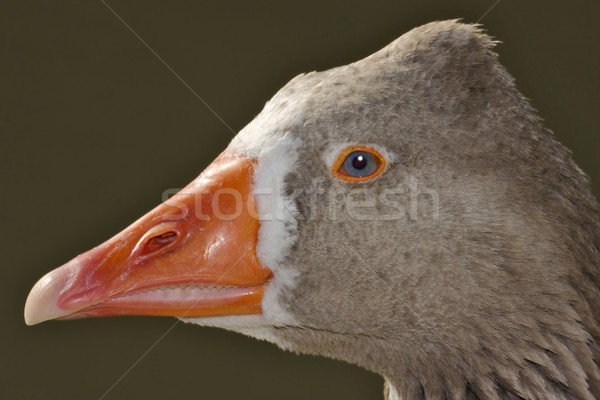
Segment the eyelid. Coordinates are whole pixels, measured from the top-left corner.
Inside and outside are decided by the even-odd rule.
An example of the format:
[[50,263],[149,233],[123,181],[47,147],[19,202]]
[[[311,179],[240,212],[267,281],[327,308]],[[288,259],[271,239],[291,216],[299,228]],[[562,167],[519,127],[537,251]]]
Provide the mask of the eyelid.
[[[385,168],[386,164],[385,158],[376,150],[372,148],[363,146],[350,146],[343,151],[338,157],[333,165],[331,171],[333,175],[341,179],[351,182],[358,182],[370,180],[381,174]],[[343,174],[340,171],[344,162],[348,156],[352,153],[358,151],[368,152],[373,155],[380,163],[377,170],[373,174],[363,177],[355,177]]]

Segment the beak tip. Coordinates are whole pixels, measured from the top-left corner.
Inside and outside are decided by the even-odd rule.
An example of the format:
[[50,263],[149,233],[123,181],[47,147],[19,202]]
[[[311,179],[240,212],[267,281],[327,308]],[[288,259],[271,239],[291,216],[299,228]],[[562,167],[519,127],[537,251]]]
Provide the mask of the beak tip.
[[48,320],[61,317],[70,313],[59,308],[57,304],[58,297],[60,293],[60,287],[59,280],[62,271],[58,269],[47,274],[38,281],[31,290],[25,303],[24,314],[25,323],[30,326]]
[[33,316],[29,314],[26,308],[24,315],[25,323],[25,324],[29,326],[35,325],[36,324],[43,321],[38,321],[32,317]]
[[46,314],[42,309],[42,304],[39,300],[38,292],[32,290],[28,296],[25,304],[24,315],[25,323],[30,326],[37,324],[47,319],[42,316]]

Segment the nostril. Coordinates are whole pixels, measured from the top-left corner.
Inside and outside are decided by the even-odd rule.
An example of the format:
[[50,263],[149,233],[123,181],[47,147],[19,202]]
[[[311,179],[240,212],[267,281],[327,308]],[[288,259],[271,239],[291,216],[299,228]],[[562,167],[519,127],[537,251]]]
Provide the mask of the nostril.
[[141,240],[136,253],[143,258],[150,254],[154,255],[162,253],[172,246],[171,246],[177,239],[179,235],[179,232],[172,230],[165,231],[161,229],[156,232],[149,232],[145,235],[146,237]]
[[154,252],[169,245],[171,243],[177,238],[177,232],[170,231],[158,235],[153,237],[148,240],[144,246],[143,254],[146,254]]
[[184,238],[176,223],[168,222],[170,223],[162,223],[155,226],[150,229],[141,237],[133,250],[133,254],[137,257],[137,262],[141,262],[148,259],[146,257],[154,257],[171,250],[175,248],[181,243]]

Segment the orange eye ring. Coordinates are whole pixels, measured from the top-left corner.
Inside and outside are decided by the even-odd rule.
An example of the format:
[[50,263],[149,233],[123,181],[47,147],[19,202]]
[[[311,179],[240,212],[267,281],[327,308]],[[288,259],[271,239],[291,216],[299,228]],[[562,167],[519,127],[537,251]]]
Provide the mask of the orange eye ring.
[[[343,151],[338,157],[331,170],[332,174],[337,177],[346,181],[353,182],[359,182],[371,180],[381,174],[385,168],[386,164],[385,158],[376,150],[372,148],[363,146],[350,146]],[[350,155],[356,152],[361,152],[370,154],[377,165],[375,170],[366,176],[353,176],[344,168],[344,164]]]

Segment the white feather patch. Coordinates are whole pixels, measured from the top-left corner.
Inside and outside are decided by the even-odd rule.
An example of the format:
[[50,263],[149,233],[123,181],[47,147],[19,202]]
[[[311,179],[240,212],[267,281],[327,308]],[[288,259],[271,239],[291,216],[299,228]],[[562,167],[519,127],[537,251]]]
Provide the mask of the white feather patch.
[[255,173],[254,180],[254,191],[257,201],[257,205],[260,222],[257,247],[257,255],[262,264],[273,272],[274,277],[267,287],[264,296],[262,305],[264,317],[273,325],[289,325],[294,323],[294,319],[281,305],[280,296],[281,292],[292,287],[297,273],[284,263],[285,259],[296,239],[297,229],[297,222],[294,215],[297,211],[292,200],[285,196],[285,185],[284,178],[287,173],[296,167],[298,148],[303,143],[298,139],[292,139],[290,135],[283,134],[274,146],[269,146],[261,153]]

